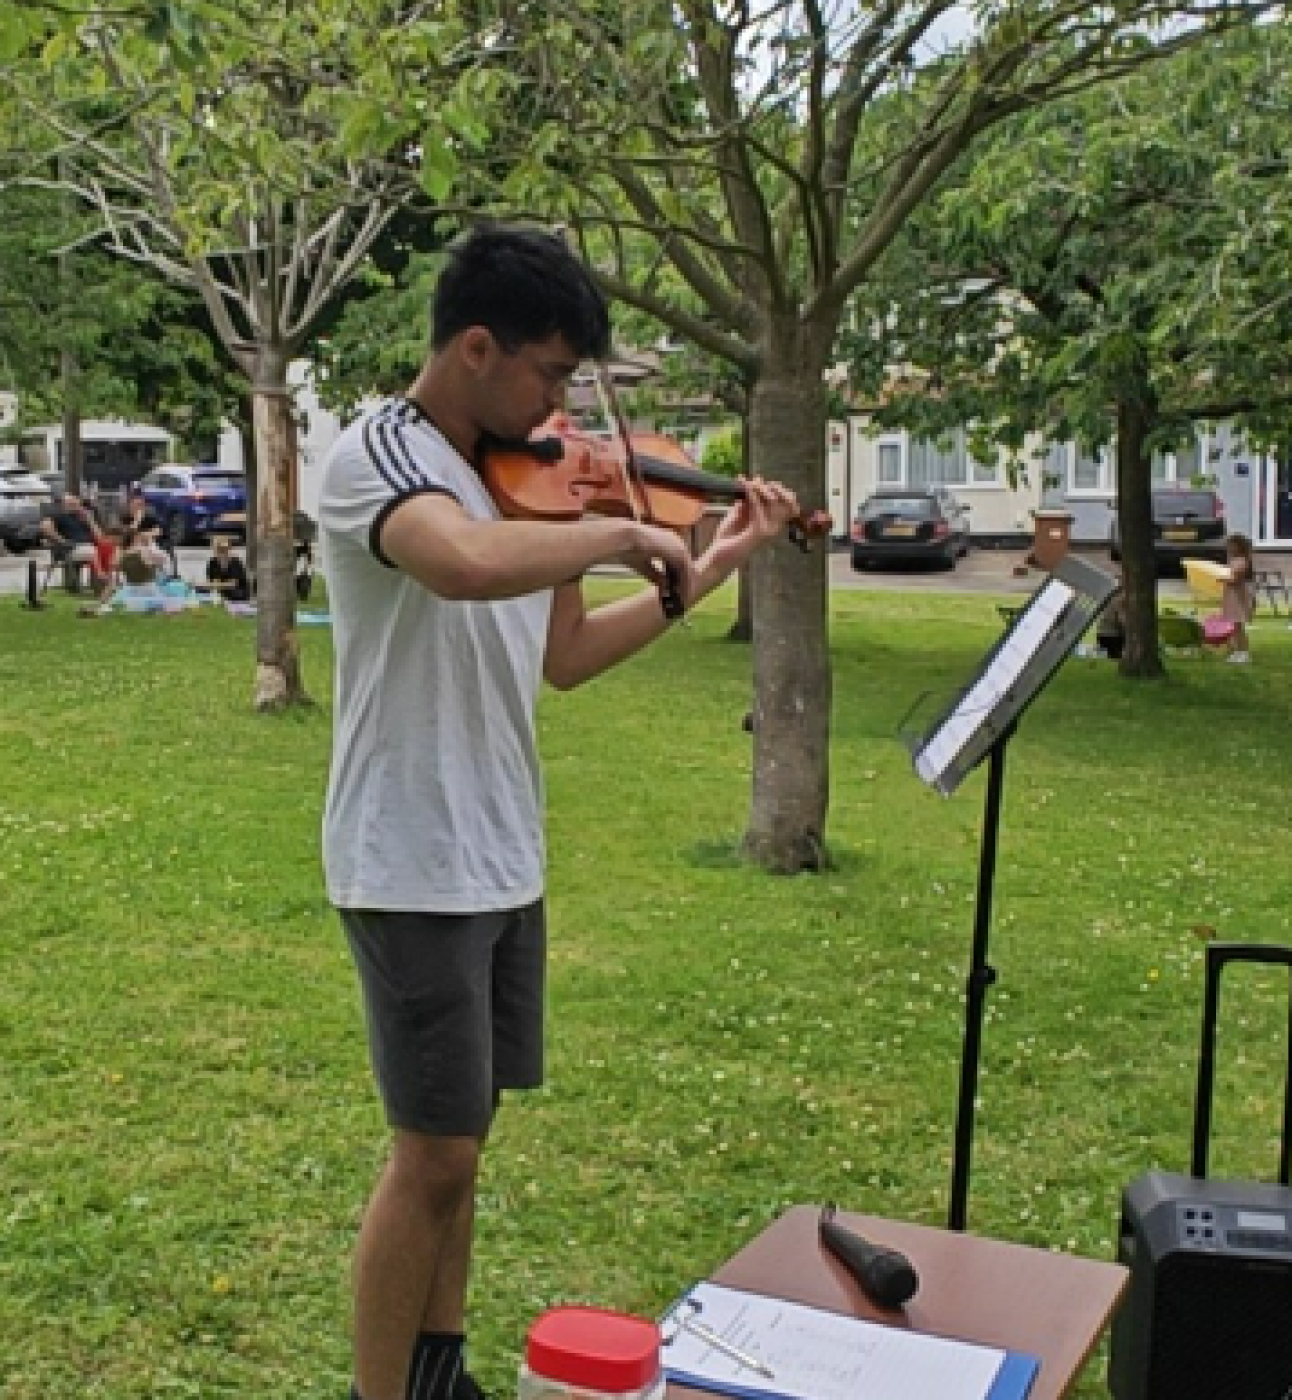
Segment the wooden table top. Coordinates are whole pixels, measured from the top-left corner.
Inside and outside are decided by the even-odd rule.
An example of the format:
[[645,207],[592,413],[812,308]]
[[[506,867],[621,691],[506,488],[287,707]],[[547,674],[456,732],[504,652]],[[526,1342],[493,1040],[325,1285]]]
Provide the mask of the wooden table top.
[[[817,1232],[820,1207],[796,1205],[713,1273],[711,1281],[882,1323],[1037,1356],[1042,1363],[1027,1400],[1058,1400],[1068,1393],[1112,1315],[1127,1282],[1127,1270],[1119,1265],[958,1232],[840,1211],[836,1220],[876,1245],[897,1249],[909,1258],[919,1276],[920,1288],[903,1309],[889,1312],[872,1304],[844,1267],[820,1245]],[[706,1394],[689,1387],[669,1385],[670,1400]]]

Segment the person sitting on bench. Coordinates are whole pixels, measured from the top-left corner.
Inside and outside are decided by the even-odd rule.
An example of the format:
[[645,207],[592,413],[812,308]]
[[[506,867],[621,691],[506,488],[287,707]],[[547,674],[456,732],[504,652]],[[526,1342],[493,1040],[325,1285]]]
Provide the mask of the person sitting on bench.
[[82,566],[87,566],[96,591],[100,591],[110,583],[110,576],[103,573],[100,564],[100,556],[97,546],[102,537],[102,532],[95,517],[78,496],[65,493],[56,508],[40,522],[41,532],[51,550],[52,559],[51,568],[62,564],[68,571],[69,587],[75,588],[75,571]]

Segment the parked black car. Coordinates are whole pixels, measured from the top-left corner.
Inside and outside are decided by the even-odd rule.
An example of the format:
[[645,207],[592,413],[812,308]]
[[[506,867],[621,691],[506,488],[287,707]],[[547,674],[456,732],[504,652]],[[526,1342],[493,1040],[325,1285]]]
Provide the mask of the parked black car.
[[[1156,488],[1152,493],[1153,548],[1157,566],[1178,564],[1184,558],[1201,558],[1224,563],[1226,531],[1223,500],[1215,489],[1173,486]],[[1114,515],[1110,536],[1110,553],[1113,561],[1120,561],[1121,555],[1118,518]]]
[[968,553],[970,536],[969,509],[943,486],[882,489],[872,494],[858,509],[851,530],[851,558],[853,569],[861,570],[874,563],[889,560],[931,560],[953,569],[958,558]]

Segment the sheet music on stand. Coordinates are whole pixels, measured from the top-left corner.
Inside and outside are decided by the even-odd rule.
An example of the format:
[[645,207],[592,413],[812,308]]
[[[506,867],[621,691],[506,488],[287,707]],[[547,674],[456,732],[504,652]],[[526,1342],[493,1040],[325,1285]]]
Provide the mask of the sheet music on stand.
[[1118,578],[1084,559],[1068,555],[1028,601],[987,656],[969,686],[920,733],[904,725],[903,735],[912,753],[915,769],[921,779],[947,797],[1007,731],[1070,653],[1120,586]]

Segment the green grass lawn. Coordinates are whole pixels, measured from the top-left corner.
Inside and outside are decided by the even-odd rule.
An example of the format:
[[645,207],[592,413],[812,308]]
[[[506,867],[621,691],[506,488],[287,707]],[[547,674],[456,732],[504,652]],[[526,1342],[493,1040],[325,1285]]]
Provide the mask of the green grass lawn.
[[[357,1216],[385,1146],[348,957],[322,891],[316,841],[329,735],[329,633],[300,634],[316,711],[271,719],[250,713],[251,625],[220,615],[79,619],[69,601],[34,615],[5,598],[0,613],[0,1393],[8,1400],[84,1397],[343,1397],[347,1381],[347,1264]],[[917,696],[962,684],[1001,626],[991,598],[848,592],[834,597],[833,869],[825,875],[774,879],[734,859],[749,796],[748,651],[723,640],[732,598],[719,596],[651,653],[577,694],[546,696],[541,716],[550,794],[552,975],[548,1087],[503,1109],[482,1182],[471,1348],[474,1368],[499,1396],[510,1395],[526,1323],[547,1305],[578,1299],[653,1313],[793,1203],[818,1202],[939,1225],[945,1222],[985,776],[944,800],[917,781],[895,729]],[[968,1217],[975,1232],[1111,1259],[1121,1187],[1151,1165],[1187,1169],[1205,939],[1290,940],[1292,633],[1266,617],[1255,625],[1252,668],[1181,659],[1163,684],[1129,686],[1107,662],[1072,661],[1024,720],[1009,752],[991,957],[1001,979],[990,995]],[[1227,1176],[1272,1178],[1280,1123],[1287,977],[1239,968],[1225,998],[1213,1168]],[[1097,1362],[1078,1394],[1105,1394]]]

